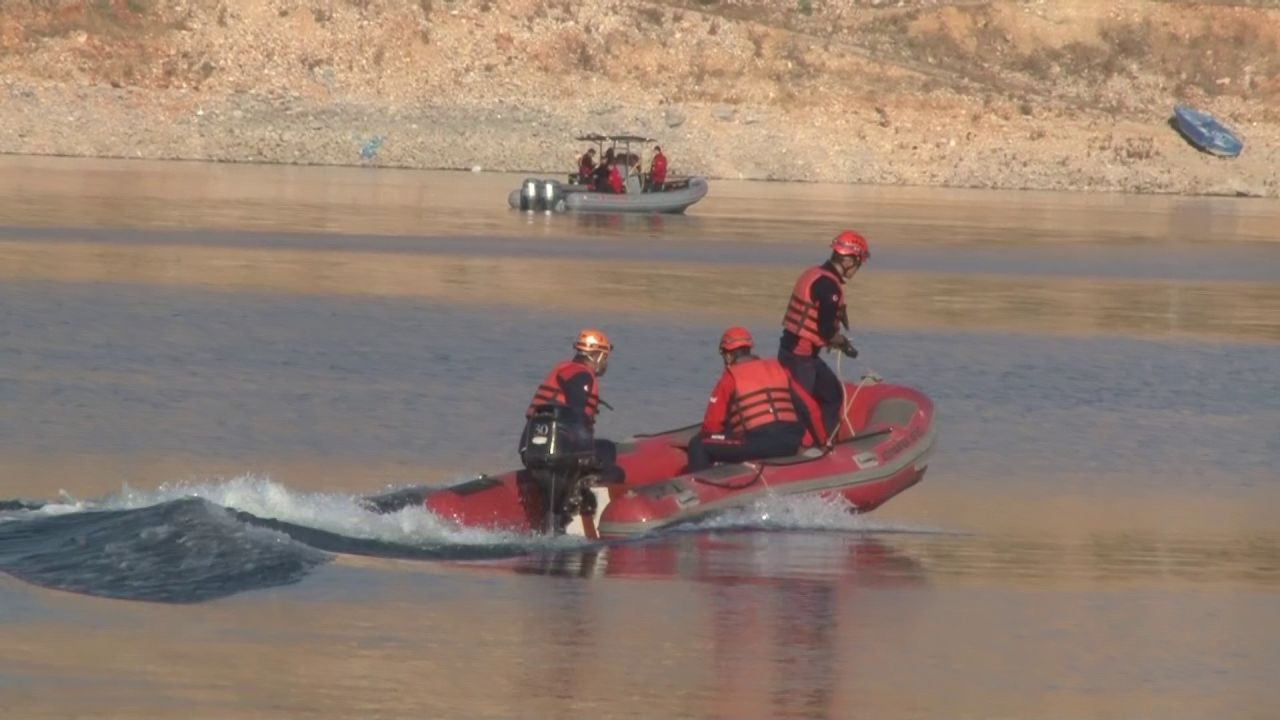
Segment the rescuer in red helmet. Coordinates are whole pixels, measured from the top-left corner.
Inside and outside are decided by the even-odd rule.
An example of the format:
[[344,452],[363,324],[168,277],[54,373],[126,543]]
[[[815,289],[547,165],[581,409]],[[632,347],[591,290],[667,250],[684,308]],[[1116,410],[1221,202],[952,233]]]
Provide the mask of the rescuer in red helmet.
[[605,333],[595,328],[585,328],[579,334],[573,346],[575,353],[573,357],[557,364],[537,389],[526,412],[526,418],[530,417],[539,405],[554,405],[566,407],[580,418],[589,427],[593,427],[600,402],[598,378],[604,375],[607,369],[608,359],[613,347]]
[[837,426],[843,394],[841,383],[833,371],[817,355],[824,348],[842,352],[851,359],[857,357],[857,351],[841,329],[848,330],[849,325],[843,287],[870,258],[869,245],[863,236],[851,230],[844,230],[831,241],[831,256],[824,264],[806,269],[796,281],[782,323],[784,330],[780,341],[778,359],[802,388],[816,399],[820,406],[823,426],[829,429]]
[[688,472],[700,471],[715,462],[732,462],[795,455],[802,446],[822,443],[823,428],[816,422],[817,408],[812,398],[798,386],[777,360],[759,358],[752,353],[753,339],[744,327],[730,327],[721,337],[719,348],[725,368],[709,399],[700,432],[691,441],[688,448]]
[[526,424],[520,440],[520,457],[553,503],[562,523],[580,509],[594,511],[595,498],[586,487],[593,483],[614,483],[623,481],[623,471],[616,463],[617,446],[611,441],[594,439],[594,427],[599,405],[609,406],[600,397],[599,377],[605,374],[613,345],[605,333],[595,328],[585,328],[579,333],[573,347],[576,355],[555,365],[535,392],[526,412]]

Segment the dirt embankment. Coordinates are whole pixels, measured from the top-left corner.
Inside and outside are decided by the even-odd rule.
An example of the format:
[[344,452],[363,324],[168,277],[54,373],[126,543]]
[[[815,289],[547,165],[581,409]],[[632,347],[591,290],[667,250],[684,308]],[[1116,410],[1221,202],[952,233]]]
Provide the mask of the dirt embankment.
[[[583,132],[631,132],[661,138],[678,171],[724,177],[996,187],[1280,195],[1280,9],[1272,3],[1113,2],[866,0],[236,0],[4,0],[0,31],[0,152],[134,157],[563,171],[581,149],[571,138]],[[1210,110],[1246,140],[1242,157],[1226,161],[1195,152],[1166,123],[1177,101]]]

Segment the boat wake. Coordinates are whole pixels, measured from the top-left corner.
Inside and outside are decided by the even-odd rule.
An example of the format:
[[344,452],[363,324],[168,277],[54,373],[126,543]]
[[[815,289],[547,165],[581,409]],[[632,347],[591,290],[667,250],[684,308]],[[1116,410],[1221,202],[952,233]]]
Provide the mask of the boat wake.
[[[357,495],[295,492],[267,478],[247,475],[227,480],[171,484],[146,493],[125,487],[119,493],[96,500],[80,500],[67,496],[52,501],[0,500],[0,570],[40,586],[112,598],[177,603],[200,602],[247,591],[294,583],[338,554],[424,560],[491,560],[529,556],[552,556],[585,549],[594,543],[573,535],[553,538],[453,526],[417,505],[384,515],[365,511]],[[793,497],[773,499],[666,532],[662,534],[728,530],[821,531],[869,533],[918,531],[850,514],[843,501]]]
[[907,533],[938,534],[938,529],[880,520],[853,512],[852,506],[841,496],[826,497],[814,496],[772,496],[746,507],[731,509],[707,519],[673,528],[673,532],[728,531],[812,531],[885,534],[892,533]]

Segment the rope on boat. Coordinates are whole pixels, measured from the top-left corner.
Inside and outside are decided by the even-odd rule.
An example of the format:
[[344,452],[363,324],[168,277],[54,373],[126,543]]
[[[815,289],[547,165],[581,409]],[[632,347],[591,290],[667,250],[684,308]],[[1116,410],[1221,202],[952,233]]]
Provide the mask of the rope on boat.
[[836,372],[842,392],[842,409],[840,415],[840,419],[830,433],[824,445],[829,449],[832,445],[842,423],[847,427],[851,439],[856,436],[856,431],[848,417],[848,413],[862,387],[869,381],[879,377],[873,370],[863,374],[851,396],[847,391],[842,372],[842,360],[844,355],[841,351],[836,357]]

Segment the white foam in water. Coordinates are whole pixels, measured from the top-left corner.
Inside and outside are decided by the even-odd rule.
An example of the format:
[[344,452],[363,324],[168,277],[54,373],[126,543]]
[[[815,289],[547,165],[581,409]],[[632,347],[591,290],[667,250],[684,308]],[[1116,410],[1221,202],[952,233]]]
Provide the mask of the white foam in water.
[[933,532],[930,529],[883,521],[852,512],[851,506],[842,496],[824,497],[814,495],[794,496],[769,496],[749,506],[725,511],[713,517],[683,526],[687,529],[700,530],[733,529],[798,530],[857,532]]
[[[461,528],[415,505],[393,513],[379,514],[364,510],[353,495],[294,491],[264,476],[248,474],[226,479],[166,483],[154,491],[137,491],[125,484],[119,493],[97,501],[76,499],[61,491],[61,502],[51,502],[33,512],[54,515],[93,510],[136,509],[185,498],[198,498],[261,518],[277,520],[358,539],[367,539],[416,546],[431,544],[483,546],[512,544],[562,550],[591,543],[583,538],[572,536],[549,537],[475,528]],[[679,526],[678,531],[727,530],[764,530],[927,533],[937,530],[880,520],[851,512],[849,504],[842,497],[798,496],[771,496],[746,507],[728,510],[706,519]]]
[[578,538],[541,538],[510,532],[458,527],[419,507],[409,507],[393,513],[379,514],[365,510],[352,495],[293,491],[267,477],[249,474],[227,479],[166,483],[153,492],[135,491],[126,485],[118,495],[104,499],[95,509],[134,509],[185,498],[200,498],[217,505],[245,512],[260,518],[277,520],[358,539],[367,539],[417,546],[428,544],[474,545],[478,546],[504,544],[567,546],[581,544]]
[[100,509],[91,501],[80,500],[73,497],[63,489],[59,489],[59,500],[47,502],[35,509],[18,511],[18,514],[0,517],[0,521],[7,520],[14,520],[35,515],[60,515],[96,509]]

